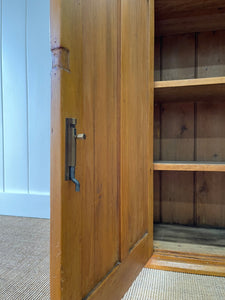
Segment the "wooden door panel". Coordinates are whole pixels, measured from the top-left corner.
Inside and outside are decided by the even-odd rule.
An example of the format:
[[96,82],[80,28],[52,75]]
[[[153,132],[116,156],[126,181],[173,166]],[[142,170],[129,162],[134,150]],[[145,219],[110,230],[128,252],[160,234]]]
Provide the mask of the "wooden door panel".
[[[120,299],[152,253],[152,226],[153,222],[152,211],[152,171],[153,86],[153,6],[153,1],[87,0],[51,0],[51,42],[53,57],[52,84],[51,188],[51,299],[114,299]],[[65,118],[77,118],[77,133],[85,132],[87,140],[77,142],[77,160],[76,175],[81,185],[81,191],[76,194],[73,182],[65,181]]]
[[[83,106],[80,100],[83,98],[82,77],[82,43],[76,41],[82,41],[82,10],[79,1],[58,1],[51,1],[51,44],[53,56],[52,85],[51,129],[51,209],[50,274],[51,299],[81,299],[81,287],[82,283],[81,268],[81,244],[83,203],[83,188],[79,194],[74,192],[74,185],[70,182],[64,180],[65,176],[65,118],[73,117],[78,119],[78,131],[83,130]],[[84,169],[78,166],[76,172],[82,187],[83,183]],[[82,151],[78,151],[77,156],[78,165],[82,165],[83,161]],[[90,238],[90,249],[92,237],[88,227],[86,233]],[[90,276],[87,272],[87,280],[91,281]]]
[[[90,209],[90,218],[83,218],[84,223],[82,236],[86,241],[85,245],[82,249],[82,266],[86,265],[85,270],[92,272],[93,280],[92,289],[100,281],[112,270],[119,260],[119,228],[117,175],[118,171],[117,136],[118,129],[117,114],[118,107],[117,86],[117,0],[107,1],[90,1],[86,0],[82,1],[83,13],[83,117],[84,131],[87,132],[87,139],[84,146],[84,154],[85,158],[91,155],[91,160],[84,162],[90,170],[89,174],[85,174],[84,178],[85,200],[85,206],[83,210]],[[86,259],[90,254],[89,241],[90,237],[86,233],[86,226],[93,230],[91,235],[93,248],[92,259],[93,257],[92,270],[90,270],[90,266]],[[86,190],[87,185],[92,185],[90,192]],[[86,220],[91,220],[91,224],[85,224]],[[90,148],[92,152],[90,155]]]
[[146,46],[150,39],[149,31],[150,27],[149,18],[149,1],[141,1],[131,0],[122,2],[122,12],[121,25],[122,40],[121,44],[122,52],[121,94],[122,99],[121,106],[121,119],[122,141],[121,146],[122,160],[121,158],[122,174],[121,193],[123,214],[122,223],[123,248],[123,257],[125,257],[138,241],[150,232],[149,223],[150,216],[149,213],[150,193],[149,188],[151,161],[152,150],[150,144],[150,140],[152,137],[152,129],[149,122],[153,122],[153,116],[150,112],[151,101],[149,101],[151,79],[152,81],[149,65],[149,59],[152,54],[150,48]]

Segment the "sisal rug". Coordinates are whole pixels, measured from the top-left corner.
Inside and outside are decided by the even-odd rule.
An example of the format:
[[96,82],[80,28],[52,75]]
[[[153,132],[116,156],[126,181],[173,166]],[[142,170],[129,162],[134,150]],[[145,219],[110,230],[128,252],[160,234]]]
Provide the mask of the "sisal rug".
[[0,300],[45,300],[50,299],[49,292],[49,220],[29,218],[25,218],[4,216],[0,216]]
[[153,270],[144,268],[133,284],[125,295],[122,300],[137,300],[141,299],[152,300],[221,300],[225,299],[225,278],[209,276],[196,275],[172,272],[157,270]]
[[[0,300],[50,300],[49,291],[49,220],[40,219],[0,216]],[[204,276],[162,271],[158,270],[143,269],[141,273],[123,298],[123,300],[202,300],[221,300],[225,299],[225,279],[220,277]]]

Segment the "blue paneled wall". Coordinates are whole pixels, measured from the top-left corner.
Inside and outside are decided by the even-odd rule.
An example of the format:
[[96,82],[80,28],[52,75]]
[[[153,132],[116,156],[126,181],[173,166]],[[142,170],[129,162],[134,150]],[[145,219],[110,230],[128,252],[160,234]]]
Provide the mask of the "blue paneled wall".
[[50,166],[50,79],[51,63],[49,27],[50,5],[48,0],[0,0],[1,45],[0,50],[1,63],[0,76],[0,188],[0,214],[48,218],[50,214],[49,201]]

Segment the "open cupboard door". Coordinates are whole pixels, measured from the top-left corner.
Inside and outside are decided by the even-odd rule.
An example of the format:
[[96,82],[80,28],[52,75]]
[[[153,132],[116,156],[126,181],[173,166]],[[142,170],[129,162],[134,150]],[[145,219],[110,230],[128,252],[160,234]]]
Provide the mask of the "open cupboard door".
[[[53,60],[52,79],[51,161],[51,299],[79,300],[83,299],[120,300],[153,252],[153,144],[153,81],[154,15],[153,0],[51,0],[51,43]],[[74,174],[80,185],[80,192],[78,183],[74,179]]]

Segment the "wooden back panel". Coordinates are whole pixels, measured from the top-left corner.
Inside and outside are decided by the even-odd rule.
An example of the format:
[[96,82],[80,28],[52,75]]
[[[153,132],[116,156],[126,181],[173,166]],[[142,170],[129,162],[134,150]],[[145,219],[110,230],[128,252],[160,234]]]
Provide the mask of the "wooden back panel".
[[[225,103],[214,98],[199,102],[191,101],[186,95],[189,102],[174,102],[156,104],[155,109],[155,151],[154,155],[155,159],[165,160],[202,161],[212,161],[225,162],[225,142],[224,130],[225,122]],[[174,174],[177,172],[161,172],[161,176],[156,176],[155,191],[155,200],[158,204],[155,211],[155,219],[168,223],[208,225],[224,227],[224,220],[223,220],[224,208],[222,201],[224,190],[221,184],[224,179],[224,174],[204,173],[200,172],[185,174]],[[165,36],[156,39],[156,50],[155,54],[156,70],[155,76],[157,80],[172,80],[213,77],[225,76],[225,37],[225,31],[219,31],[211,32],[190,33]],[[220,188],[213,194],[215,180]],[[191,217],[185,208],[186,203],[190,207]],[[183,206],[179,204],[182,196]],[[208,210],[209,205],[211,205],[212,211]],[[168,204],[168,199],[174,199]],[[220,202],[220,207],[215,203]],[[188,190],[182,194],[187,188]]]

